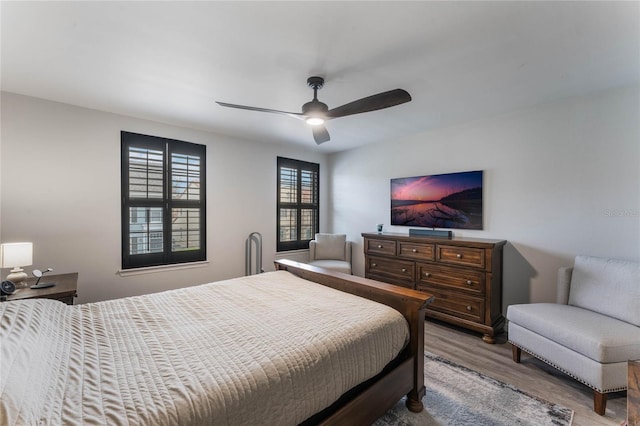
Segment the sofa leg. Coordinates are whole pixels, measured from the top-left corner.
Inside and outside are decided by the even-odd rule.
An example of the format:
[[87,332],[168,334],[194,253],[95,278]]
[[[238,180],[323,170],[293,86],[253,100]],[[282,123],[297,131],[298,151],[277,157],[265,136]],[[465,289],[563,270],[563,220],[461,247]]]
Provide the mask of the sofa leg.
[[593,391],[594,397],[594,410],[597,414],[601,415],[605,415],[606,407],[607,397],[606,393],[601,393],[596,390]]
[[513,361],[517,363],[520,363],[521,361],[521,349],[517,346],[512,344],[512,351]]

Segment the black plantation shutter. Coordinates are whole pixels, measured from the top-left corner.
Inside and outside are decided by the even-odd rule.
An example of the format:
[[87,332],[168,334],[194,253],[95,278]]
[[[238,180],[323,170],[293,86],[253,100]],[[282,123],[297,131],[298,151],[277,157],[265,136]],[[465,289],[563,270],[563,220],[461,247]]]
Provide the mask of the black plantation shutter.
[[122,132],[122,269],[206,260],[205,162],[206,146],[126,132]]
[[308,248],[308,244],[319,230],[319,164],[278,157],[278,168],[277,233],[278,237],[277,244],[277,251],[283,251]]

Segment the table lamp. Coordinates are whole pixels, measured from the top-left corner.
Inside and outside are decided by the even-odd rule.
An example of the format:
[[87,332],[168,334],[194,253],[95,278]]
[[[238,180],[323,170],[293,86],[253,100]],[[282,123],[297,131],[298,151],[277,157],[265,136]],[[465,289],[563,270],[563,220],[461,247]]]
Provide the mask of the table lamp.
[[0,245],[0,266],[3,268],[12,268],[6,279],[12,282],[18,286],[27,279],[27,275],[21,267],[31,265],[32,263],[33,244],[30,242],[21,242],[17,243],[4,243]]

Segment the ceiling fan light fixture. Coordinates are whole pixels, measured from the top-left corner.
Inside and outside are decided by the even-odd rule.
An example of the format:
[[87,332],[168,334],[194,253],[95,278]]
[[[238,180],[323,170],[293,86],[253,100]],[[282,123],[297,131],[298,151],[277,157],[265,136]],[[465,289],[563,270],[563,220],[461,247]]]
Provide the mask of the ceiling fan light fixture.
[[383,109],[411,101],[411,97],[409,93],[402,89],[396,89],[376,94],[356,100],[330,110],[326,104],[318,100],[316,92],[324,86],[324,78],[317,76],[312,76],[307,79],[307,85],[313,89],[313,99],[302,105],[301,112],[291,112],[241,105],[225,103],[216,101],[220,106],[255,111],[266,112],[287,115],[304,121],[311,126],[312,133],[315,141],[318,145],[326,142],[330,140],[329,133],[324,125],[325,121],[331,120],[337,118]]
[[319,117],[307,117],[306,119],[306,123],[310,125],[315,126],[324,124],[325,120],[323,118]]

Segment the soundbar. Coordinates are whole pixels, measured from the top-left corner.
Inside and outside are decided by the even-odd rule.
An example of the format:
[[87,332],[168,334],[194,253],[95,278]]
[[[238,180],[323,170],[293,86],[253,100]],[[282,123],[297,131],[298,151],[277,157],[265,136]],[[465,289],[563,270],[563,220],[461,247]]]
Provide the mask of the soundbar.
[[409,229],[409,236],[428,236],[433,237],[450,238],[454,237],[452,231],[446,230],[437,230]]

